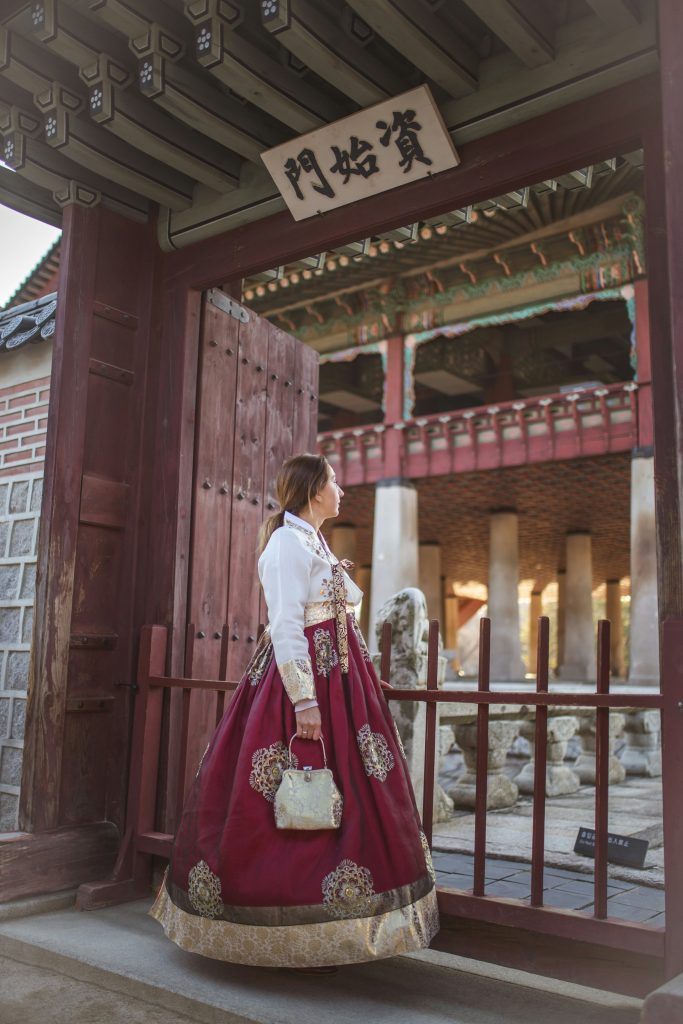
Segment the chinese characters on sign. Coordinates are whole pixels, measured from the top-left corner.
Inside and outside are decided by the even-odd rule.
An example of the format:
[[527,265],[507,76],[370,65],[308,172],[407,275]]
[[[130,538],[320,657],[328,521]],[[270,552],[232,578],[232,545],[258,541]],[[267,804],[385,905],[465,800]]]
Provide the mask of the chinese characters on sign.
[[299,220],[382,192],[455,166],[459,163],[457,154],[427,86],[422,86],[403,95],[381,103],[277,147],[261,155],[265,164],[295,219]]

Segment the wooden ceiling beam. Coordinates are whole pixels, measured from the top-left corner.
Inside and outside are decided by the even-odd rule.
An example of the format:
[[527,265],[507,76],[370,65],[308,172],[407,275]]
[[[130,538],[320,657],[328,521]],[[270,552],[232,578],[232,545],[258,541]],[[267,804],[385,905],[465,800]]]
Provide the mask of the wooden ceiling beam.
[[414,0],[347,0],[348,5],[383,38],[449,95],[457,98],[470,93],[477,89],[478,57],[474,50],[424,4]]
[[83,105],[79,97],[62,87],[60,83],[53,83],[49,89],[36,95],[33,100],[43,115],[45,139],[49,146],[62,151],[80,166],[115,182],[174,210],[183,210],[191,205],[194,182],[187,177],[130,147],[111,134],[77,116]]
[[185,5],[186,13],[195,30],[195,53],[199,64],[239,95],[286,125],[294,135],[305,133],[344,116],[349,110],[344,105],[329,98],[274,60],[235,31],[242,19],[242,9],[228,0],[193,0]]
[[536,67],[551,62],[554,57],[554,39],[555,29],[552,19],[552,6],[544,0],[464,0],[480,20],[484,22],[499,39],[529,67]]
[[18,212],[42,222],[60,228],[62,216],[59,207],[51,193],[34,185],[18,174],[0,165],[0,203]]
[[[162,25],[167,33],[185,45],[191,40],[191,34],[186,19],[171,6],[157,0],[87,0],[88,10],[94,14],[101,20],[128,38],[134,38],[144,34],[152,22]],[[67,0],[70,5],[82,8],[84,0]]]
[[123,90],[129,78],[122,81],[119,69],[102,55],[94,65],[81,69],[81,77],[89,88],[89,112],[92,119],[133,147],[220,193],[232,190],[239,185],[240,161],[236,156],[205,136],[183,127],[166,114],[145,103],[144,99]]
[[405,90],[405,85],[368,51],[333,22],[310,0],[275,0],[269,5],[261,5],[261,20],[264,28],[303,63],[361,107],[366,107]]
[[102,31],[100,26],[84,19],[58,0],[39,0],[28,6],[12,19],[10,28],[24,36],[38,41],[69,63],[78,67],[94,62],[102,52],[108,53],[111,58],[121,64],[126,62],[126,48],[108,33]]
[[204,80],[202,76],[192,74],[181,64],[176,63],[169,57],[159,25],[154,24],[145,34],[130,39],[130,48],[138,59],[137,84],[141,94],[179,121],[212,139],[218,144],[261,166],[260,153],[286,140],[287,134],[281,125],[267,118],[252,106],[247,106]]
[[[163,113],[156,111],[140,98],[122,91],[132,78],[128,68],[118,60],[90,45],[93,30],[96,37],[102,35],[97,24],[93,24],[56,0],[42,0],[41,6],[35,6],[31,20],[17,21],[17,26],[67,62],[76,66],[88,90],[88,110],[92,119],[135,148],[220,193],[233,189],[239,184],[240,160],[210,139],[184,127]],[[108,47],[117,37],[109,33],[98,41]],[[126,49],[125,56],[131,58]]]
[[83,170],[61,154],[54,151],[38,139],[43,129],[42,118],[31,112],[16,106],[6,104],[0,98],[0,133],[3,137],[0,153],[6,165],[37,186],[60,196],[68,191],[69,181],[74,180],[84,187],[90,188],[99,192],[105,205],[129,217],[142,221],[147,220],[149,205],[144,198],[129,190],[120,187],[111,181],[88,172],[88,183],[82,182]]
[[608,27],[617,30],[622,30],[637,27],[641,21],[636,4],[631,0],[586,0],[589,6]]

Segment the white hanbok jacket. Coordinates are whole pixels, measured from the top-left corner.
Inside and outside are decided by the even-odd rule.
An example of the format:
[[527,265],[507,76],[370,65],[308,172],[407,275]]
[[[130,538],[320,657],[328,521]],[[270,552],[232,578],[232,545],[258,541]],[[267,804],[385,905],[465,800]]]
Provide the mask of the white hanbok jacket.
[[[322,536],[306,521],[286,511],[283,526],[274,531],[258,562],[259,577],[264,590],[275,660],[287,694],[297,710],[316,705],[315,677],[304,627],[335,617],[330,566],[338,563]],[[348,610],[352,610],[362,599],[363,592],[344,571],[344,580]]]

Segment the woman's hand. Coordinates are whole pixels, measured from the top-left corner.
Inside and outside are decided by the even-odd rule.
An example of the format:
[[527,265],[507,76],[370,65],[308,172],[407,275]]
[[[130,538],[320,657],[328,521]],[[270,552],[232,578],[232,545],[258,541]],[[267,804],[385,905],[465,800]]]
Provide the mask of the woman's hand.
[[296,713],[297,730],[296,737],[316,741],[320,739],[321,733],[321,716],[319,707],[312,707]]
[[383,691],[389,690],[393,689],[393,686],[388,682],[384,680],[380,679],[380,685]]

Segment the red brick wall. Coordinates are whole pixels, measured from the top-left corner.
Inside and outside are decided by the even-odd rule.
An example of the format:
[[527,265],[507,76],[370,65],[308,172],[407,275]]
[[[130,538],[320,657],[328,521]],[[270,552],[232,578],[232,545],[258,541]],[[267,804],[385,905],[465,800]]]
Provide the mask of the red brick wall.
[[42,471],[44,461],[50,376],[0,388],[0,478],[14,475]]

